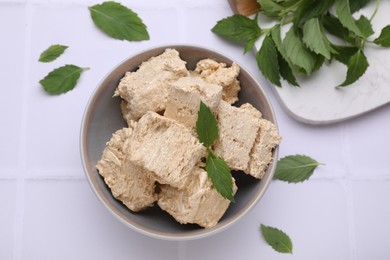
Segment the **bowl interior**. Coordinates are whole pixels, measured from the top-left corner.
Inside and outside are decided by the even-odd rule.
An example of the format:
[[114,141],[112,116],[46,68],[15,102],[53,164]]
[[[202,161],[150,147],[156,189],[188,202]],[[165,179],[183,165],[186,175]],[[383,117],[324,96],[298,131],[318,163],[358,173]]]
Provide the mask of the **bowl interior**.
[[[195,225],[182,225],[178,223],[167,213],[161,210],[157,205],[141,212],[134,213],[113,197],[110,190],[95,168],[96,163],[100,159],[106,143],[111,137],[112,133],[127,125],[122,117],[120,106],[120,98],[112,98],[115,90],[126,71],[133,71],[137,69],[139,64],[151,57],[159,55],[167,48],[175,48],[180,54],[181,58],[187,62],[187,68],[192,71],[198,61],[205,58],[210,58],[231,65],[232,60],[214,51],[199,47],[184,45],[171,45],[156,48],[143,52],[124,61],[104,78],[93,94],[87,106],[83,120],[81,131],[81,154],[83,166],[90,184],[100,200],[116,217],[128,226],[140,232],[153,237],[176,240],[181,239],[194,239],[215,233],[224,229],[232,224],[252,208],[262,196],[271,181],[275,167],[275,163],[271,163],[265,175],[261,181],[257,180],[250,176],[239,172],[233,172],[238,188],[235,198],[236,202],[230,205],[226,213],[215,227],[208,229],[204,229]],[[241,67],[239,78],[242,88],[239,94],[239,101],[237,105],[248,102],[261,111],[264,118],[276,123],[272,109],[263,91],[256,81]],[[278,149],[277,146],[273,153],[274,162],[278,159]]]

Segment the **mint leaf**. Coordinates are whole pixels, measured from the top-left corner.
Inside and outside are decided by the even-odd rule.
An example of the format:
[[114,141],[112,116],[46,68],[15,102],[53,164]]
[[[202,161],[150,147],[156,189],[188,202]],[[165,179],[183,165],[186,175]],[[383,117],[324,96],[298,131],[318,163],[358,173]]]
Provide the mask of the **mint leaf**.
[[374,44],[375,43],[384,47],[390,47],[390,25],[387,25],[387,26],[383,28],[379,37],[374,40]]
[[330,43],[329,41],[324,34],[323,31],[322,27],[318,18],[313,18],[309,20],[303,25],[303,37],[302,39],[303,41],[309,49],[318,54],[322,55],[329,60],[331,57],[331,53],[335,52],[332,48]]
[[351,11],[349,5],[349,0],[337,0],[335,5],[336,13],[336,14],[342,25],[358,36],[363,37],[364,37],[356,23],[351,13]]
[[322,17],[322,15],[328,12],[329,8],[333,6],[335,0],[318,1],[308,0],[303,0],[296,10],[293,20],[295,28],[297,28],[307,21],[313,18],[317,18]]
[[52,45],[40,54],[39,61],[42,62],[49,62],[53,61],[59,57],[60,55],[64,53],[64,52],[68,47],[68,46],[57,44],[56,45]]
[[292,183],[302,182],[310,178],[316,168],[320,163],[309,157],[304,155],[291,155],[283,158],[278,161],[277,164],[274,176],[273,178],[279,180],[286,181]]
[[278,61],[280,76],[284,79],[290,84],[294,86],[299,86],[299,84],[298,84],[295,76],[292,69],[289,64],[282,56],[278,51]]
[[306,48],[301,40],[298,35],[297,36],[293,27],[292,26],[287,33],[283,41],[283,47],[286,53],[288,60],[298,67],[303,69],[305,73],[309,75],[315,70],[317,63],[317,55]]
[[269,17],[278,17],[280,13],[283,9],[283,7],[274,1],[272,0],[257,0],[261,7],[261,10],[264,14],[265,15]]
[[149,40],[149,35],[146,29],[145,25],[135,12],[128,8],[118,3],[109,1],[111,2],[105,2],[89,7],[91,17],[96,26],[102,30],[103,32],[112,37],[119,40],[138,41]]
[[356,40],[353,36],[352,38],[350,31],[342,25],[338,18],[330,14],[326,14],[322,19],[322,21],[323,25],[327,32],[349,43],[354,44],[355,44]]
[[73,65],[65,65],[65,66],[55,69],[46,76],[41,80],[39,82],[43,87],[45,91],[51,94],[60,94],[65,93],[71,90],[75,87],[80,76],[82,71],[86,70],[88,68],[83,68]]
[[356,24],[361,32],[364,36],[366,38],[367,38],[373,34],[374,34],[374,32],[370,20],[363,15],[361,15],[359,19],[356,22]]
[[279,71],[278,59],[278,55],[276,47],[274,42],[271,36],[267,35],[264,39],[261,47],[257,53],[256,58],[258,66],[265,78],[267,78],[269,81],[277,86],[281,87]]
[[291,64],[290,63],[285,52],[282,41],[280,31],[280,24],[276,24],[271,30],[271,36],[274,42],[278,52],[278,60],[279,70],[280,76],[292,85],[295,86],[299,86],[296,79],[292,69],[293,65]]
[[288,253],[292,254],[293,250],[292,242],[288,235],[284,232],[274,227],[266,226],[262,224],[261,223],[260,229],[263,236],[266,242],[276,251],[280,253]]
[[256,41],[262,33],[262,32],[257,22],[257,16],[253,20],[243,15],[238,14],[228,17],[217,22],[217,23],[211,30],[211,31],[224,38],[231,41],[242,42],[246,44],[245,51],[247,51],[251,49]]
[[368,4],[371,0],[353,0],[349,1],[349,3],[350,8],[352,14],[353,13],[359,10]]
[[214,188],[225,198],[234,203],[233,189],[232,176],[229,168],[225,162],[221,159],[216,156],[210,151],[208,151],[208,155],[206,159],[206,171],[208,175],[212,182]]
[[346,65],[348,65],[348,62],[351,57],[359,50],[359,48],[354,46],[346,46],[332,45],[332,47],[336,52],[335,54],[334,52],[334,57],[340,62]]
[[364,54],[361,50],[359,50],[349,59],[348,63],[348,67],[347,74],[345,81],[341,84],[338,86],[343,87],[349,85],[353,83],[359,79],[365,72],[369,65],[367,59]]
[[214,141],[218,139],[218,127],[216,119],[209,108],[201,101],[200,100],[200,104],[198,114],[198,118],[196,124],[196,129],[199,141],[206,147],[209,147]]

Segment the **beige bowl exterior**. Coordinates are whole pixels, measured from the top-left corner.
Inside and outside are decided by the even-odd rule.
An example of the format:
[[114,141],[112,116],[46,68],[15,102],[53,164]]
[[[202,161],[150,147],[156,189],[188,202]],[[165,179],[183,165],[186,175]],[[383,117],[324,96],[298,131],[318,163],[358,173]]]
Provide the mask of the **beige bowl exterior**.
[[[273,161],[269,166],[261,182],[243,173],[233,173],[239,189],[235,197],[235,203],[231,205],[218,224],[212,228],[205,229],[195,225],[182,225],[178,223],[167,213],[161,210],[157,205],[144,211],[136,213],[132,212],[124,205],[113,197],[110,190],[95,168],[96,163],[100,159],[106,143],[110,138],[112,133],[126,125],[122,117],[119,98],[113,98],[113,94],[120,80],[124,75],[126,71],[133,71],[137,69],[139,64],[151,57],[159,55],[167,48],[175,48],[180,54],[181,58],[187,62],[187,68],[193,70],[198,61],[205,58],[210,58],[231,65],[233,61],[229,58],[215,51],[201,47],[188,45],[166,45],[147,50],[125,60],[111,71],[96,88],[87,105],[81,126],[80,143],[82,164],[88,180],[94,192],[107,209],[118,219],[127,226],[143,234],[156,238],[168,240],[185,240],[201,238],[217,233],[229,227],[240,219],[253,208],[263,195],[272,180],[278,157],[278,146],[273,152]],[[248,102],[261,111],[264,117],[277,125],[273,110],[262,88],[242,66],[238,64],[242,68],[239,77],[242,89],[239,94],[239,101],[237,105]]]

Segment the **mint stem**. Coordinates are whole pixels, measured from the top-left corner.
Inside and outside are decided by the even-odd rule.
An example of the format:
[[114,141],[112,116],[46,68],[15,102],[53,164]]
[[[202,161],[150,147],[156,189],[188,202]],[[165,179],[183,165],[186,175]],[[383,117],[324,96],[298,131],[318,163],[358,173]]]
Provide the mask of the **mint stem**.
[[379,8],[379,3],[380,5],[381,0],[377,0],[374,12],[373,13],[369,20],[371,23],[376,14]]

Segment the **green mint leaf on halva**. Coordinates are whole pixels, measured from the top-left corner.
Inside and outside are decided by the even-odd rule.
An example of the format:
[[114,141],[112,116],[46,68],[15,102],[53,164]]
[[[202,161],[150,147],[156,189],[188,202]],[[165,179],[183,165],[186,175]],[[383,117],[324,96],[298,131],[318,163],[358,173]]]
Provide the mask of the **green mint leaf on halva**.
[[198,118],[196,124],[196,129],[199,141],[206,147],[209,147],[214,141],[218,139],[218,125],[216,119],[209,108],[201,101],[200,104],[198,112]]
[[233,188],[233,183],[232,176],[230,170],[225,161],[221,159],[216,156],[210,151],[208,151],[208,155],[206,159],[206,171],[208,175],[212,182],[214,188],[225,198],[234,203]]
[[59,57],[60,55],[64,53],[64,52],[68,47],[68,46],[57,44],[53,45],[52,45],[40,54],[39,61],[42,62],[49,62],[53,61]]
[[369,65],[367,59],[364,54],[363,51],[359,50],[353,55],[352,55],[348,62],[348,66],[346,79],[343,83],[339,85],[339,87],[343,87],[351,84],[355,82],[364,74],[367,69]]
[[284,232],[274,227],[266,226],[262,224],[261,223],[260,230],[261,232],[263,237],[268,244],[269,245],[276,251],[280,253],[288,253],[292,254],[293,250],[293,247],[292,242],[289,236]]
[[295,183],[302,182],[310,178],[314,171],[320,164],[315,160],[307,156],[303,155],[291,155],[283,158],[278,161],[277,164],[274,176],[274,179],[285,181],[291,183]]
[[211,30],[218,35],[228,40],[238,42],[242,42],[246,45],[245,50],[246,51],[250,50],[253,46],[255,42],[259,37],[262,33],[262,32],[257,22],[257,16],[253,20],[243,15],[236,14],[232,16],[228,17],[217,22],[217,23]]
[[214,188],[225,198],[234,203],[232,176],[230,170],[225,161],[224,161],[213,154],[210,148],[213,142],[217,140],[219,136],[218,131],[218,125],[216,119],[209,108],[200,100],[200,104],[198,114],[198,118],[196,124],[196,130],[198,137],[199,141],[207,148],[208,152],[206,159],[206,171],[211,181]]
[[318,18],[313,18],[309,20],[303,25],[303,37],[302,39],[305,44],[309,49],[318,54],[320,54],[329,60],[331,57],[331,53],[332,53],[336,52],[332,48],[330,43],[326,36],[324,35],[322,26]]
[[384,47],[390,47],[390,25],[388,25],[382,29],[381,33],[378,38],[375,39],[374,42],[375,43]]
[[287,33],[283,41],[283,47],[286,53],[288,59],[295,65],[303,69],[306,74],[309,75],[316,69],[317,63],[317,55],[309,50],[303,43],[302,41],[296,33],[292,26]]
[[261,47],[257,53],[256,58],[258,66],[265,78],[267,78],[269,81],[277,86],[281,87],[279,71],[278,54],[275,43],[270,35],[267,35],[264,39]]
[[119,3],[109,1],[89,7],[91,17],[96,26],[102,30],[103,32],[112,37],[119,40],[138,41],[149,40],[149,35],[146,26],[135,12]]
[[39,82],[43,87],[45,91],[51,94],[60,94],[65,93],[71,90],[75,87],[80,76],[82,72],[88,68],[83,68],[73,65],[66,65],[58,68],[52,71],[46,76],[41,80]]
[[337,16],[342,25],[347,28],[352,32],[356,34],[357,36],[364,37],[364,36],[357,25],[351,13],[351,11],[349,5],[349,0],[337,0],[335,5],[336,13]]

